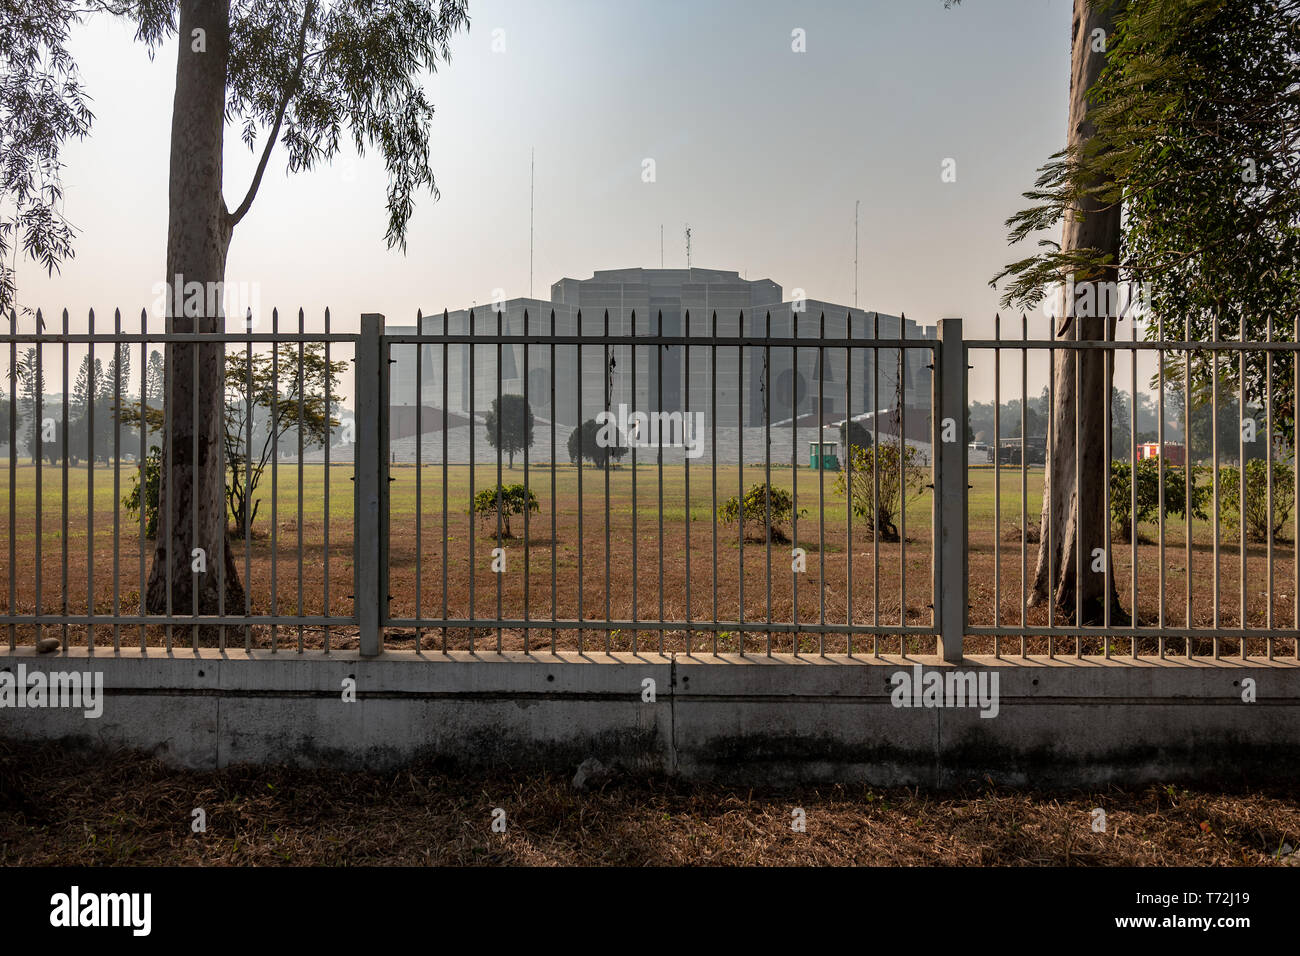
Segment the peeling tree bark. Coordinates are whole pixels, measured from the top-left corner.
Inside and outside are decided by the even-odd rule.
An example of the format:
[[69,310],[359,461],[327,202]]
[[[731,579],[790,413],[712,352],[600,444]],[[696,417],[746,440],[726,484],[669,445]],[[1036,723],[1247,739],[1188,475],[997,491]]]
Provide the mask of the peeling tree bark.
[[[195,613],[213,614],[219,610],[220,579],[224,575],[226,613],[243,613],[244,593],[230,549],[225,547],[226,511],[222,457],[224,405],[224,343],[170,344],[166,347],[165,412],[158,535],[147,591],[147,609],[152,613],[167,612],[170,569],[170,608],[175,615]],[[180,0],[178,56],[170,148],[169,219],[166,280],[170,289],[166,327],[169,332],[221,332],[225,326],[220,294],[208,295],[208,289],[221,289],[233,224],[222,193],[224,110],[228,58],[229,0]],[[198,282],[203,290],[202,315],[184,315],[185,292]],[[207,570],[197,575],[197,596],[193,587],[193,550],[202,549]]]
[[[1109,463],[1105,459],[1105,435],[1111,418],[1112,366],[1103,350],[1058,349],[1053,365],[1054,393],[1040,530],[1041,537],[1030,607],[1053,601],[1059,622],[1075,620],[1077,608],[1082,610],[1081,624],[1102,624],[1107,600],[1110,604],[1112,624],[1128,620],[1119,603],[1109,551],[1103,553],[1103,572],[1093,571],[1096,549],[1105,549]],[[1088,0],[1075,0],[1072,24],[1072,67],[1069,114],[1069,146],[1081,148],[1094,135],[1087,95],[1105,66],[1105,53],[1094,49],[1097,29],[1109,38],[1113,32],[1113,13]],[[1072,275],[1073,289],[1066,285],[1056,335],[1063,340],[1114,339],[1113,299],[1097,283],[1115,283],[1118,271],[1111,265],[1099,273]],[[1088,201],[1065,215],[1062,250],[1096,249],[1108,254],[1112,263],[1118,262],[1120,241],[1120,209]],[[1091,315],[1079,315],[1076,303],[1093,303]],[[1110,589],[1107,595],[1105,568],[1109,570]]]

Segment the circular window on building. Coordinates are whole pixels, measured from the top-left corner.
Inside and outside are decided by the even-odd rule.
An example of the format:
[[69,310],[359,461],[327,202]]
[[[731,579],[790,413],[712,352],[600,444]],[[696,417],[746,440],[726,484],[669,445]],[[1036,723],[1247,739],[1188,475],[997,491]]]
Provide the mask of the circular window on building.
[[804,376],[792,368],[788,368],[777,374],[773,390],[771,411],[774,418],[786,418],[791,417],[795,409],[801,406],[807,392],[807,385]]

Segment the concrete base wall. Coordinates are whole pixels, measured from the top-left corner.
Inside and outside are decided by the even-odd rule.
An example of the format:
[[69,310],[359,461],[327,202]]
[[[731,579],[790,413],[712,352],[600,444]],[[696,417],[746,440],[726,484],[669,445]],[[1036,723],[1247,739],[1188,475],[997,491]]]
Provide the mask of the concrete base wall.
[[[450,767],[545,768],[570,772],[589,755],[624,769],[751,785],[839,781],[943,788],[991,778],[997,784],[1050,787],[1243,777],[1258,782],[1300,778],[1300,666],[1293,661],[1073,660],[968,659],[957,669],[998,676],[998,716],[986,719],[975,708],[896,708],[891,701],[893,674],[954,670],[933,656],[908,659],[595,655],[390,653],[374,661],[350,653],[161,652],[88,655],[75,647],[68,656],[36,656],[28,648],[0,658],[0,672],[100,672],[104,678],[103,714],[91,720],[79,709],[0,707],[0,737],[148,751],[171,764],[204,770],[240,763],[384,769],[415,760],[432,760]],[[1242,702],[1243,679],[1254,679],[1256,702]],[[343,701],[344,682],[355,680],[357,703]],[[644,680],[654,680],[655,702],[643,702]]]

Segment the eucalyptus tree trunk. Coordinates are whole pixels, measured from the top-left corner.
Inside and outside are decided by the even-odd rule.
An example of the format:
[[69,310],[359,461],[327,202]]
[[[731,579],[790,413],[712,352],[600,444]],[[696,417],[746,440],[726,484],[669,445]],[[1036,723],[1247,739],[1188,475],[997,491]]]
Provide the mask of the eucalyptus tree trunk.
[[[1039,551],[1030,606],[1054,602],[1058,622],[1075,619],[1077,607],[1083,612],[1079,624],[1102,624],[1107,600],[1115,623],[1127,620],[1118,602],[1110,553],[1106,550],[1108,463],[1105,453],[1105,434],[1111,418],[1112,365],[1103,349],[1057,349],[1053,366],[1054,398],[1046,468]],[[1072,54],[1068,138],[1070,148],[1082,148],[1094,134],[1087,95],[1105,66],[1105,51],[1096,49],[1098,30],[1108,39],[1113,32],[1113,13],[1090,0],[1075,0],[1072,24]],[[1115,283],[1118,271],[1113,266],[1068,277],[1057,327],[1058,340],[1113,340],[1115,331],[1114,300],[1099,283]],[[1116,204],[1106,209],[1091,199],[1066,212],[1061,250],[1094,249],[1109,254],[1111,263],[1118,263],[1120,240],[1120,210]],[[1091,309],[1077,309],[1079,303],[1091,303]]]
[[[242,613],[244,594],[232,555],[225,546],[226,506],[221,450],[224,427],[224,344],[167,344],[165,371],[165,419],[156,547],[147,590],[147,607],[151,613],[167,612],[169,589],[171,611],[178,614],[195,613],[213,613],[217,613],[224,554],[225,612]],[[229,0],[180,0],[178,55],[170,148],[169,207],[166,280],[169,288],[166,328],[170,332],[221,332],[225,326],[220,291],[232,228],[222,192],[224,113],[228,58]],[[195,282],[203,289],[201,315],[186,315],[186,295]],[[194,568],[201,558],[205,570],[197,575],[197,596],[193,588]]]

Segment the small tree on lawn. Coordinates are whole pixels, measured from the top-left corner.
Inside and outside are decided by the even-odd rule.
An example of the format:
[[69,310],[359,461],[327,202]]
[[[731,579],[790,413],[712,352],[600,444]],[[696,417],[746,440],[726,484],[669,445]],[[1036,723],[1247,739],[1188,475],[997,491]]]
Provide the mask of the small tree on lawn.
[[835,490],[837,494],[849,496],[854,516],[863,520],[866,533],[878,540],[894,542],[901,540],[896,522],[906,501],[918,499],[924,491],[926,474],[921,453],[917,449],[895,438],[881,443],[876,447],[854,444],[849,447],[849,466],[837,476]]
[[493,400],[485,419],[488,444],[509,456],[509,467],[513,469],[515,453],[524,451],[534,443],[534,415],[527,397],[517,394],[505,394]]
[[577,466],[584,457],[598,467],[607,469],[611,460],[621,459],[630,449],[627,445],[604,445],[597,439],[603,427],[593,419],[586,420],[579,428],[575,428],[570,434],[567,444],[567,449],[571,462]]
[[536,513],[540,510],[538,501],[535,494],[520,483],[507,486],[498,486],[481,490],[475,495],[471,508],[472,513],[478,515],[487,530],[495,531],[495,521],[499,514],[501,524],[501,537],[506,538],[513,537],[510,526],[510,517],[528,512]]
[[[322,445],[339,422],[331,417],[326,406],[326,381],[331,399],[337,398],[339,377],[348,368],[345,361],[326,363],[324,343],[307,343],[300,354],[297,343],[282,343],[277,347],[278,361],[272,352],[254,353],[250,359],[246,351],[226,354],[224,438],[227,471],[225,492],[229,516],[237,535],[251,532],[261,501],[253,497],[277,447],[297,449],[296,429],[302,428],[303,450]],[[145,417],[149,428],[162,429],[163,409],[150,407]],[[140,415],[138,402],[123,409],[123,420],[138,423]]]
[[[789,543],[790,539],[778,526],[791,520],[794,514],[794,503],[790,492],[782,488],[770,487],[762,482],[752,486],[746,493],[742,502],[732,495],[719,510],[719,516],[726,525],[740,520],[743,534],[747,540],[770,541],[777,543]],[[767,534],[770,506],[770,539]],[[756,526],[756,531],[748,531]]]

